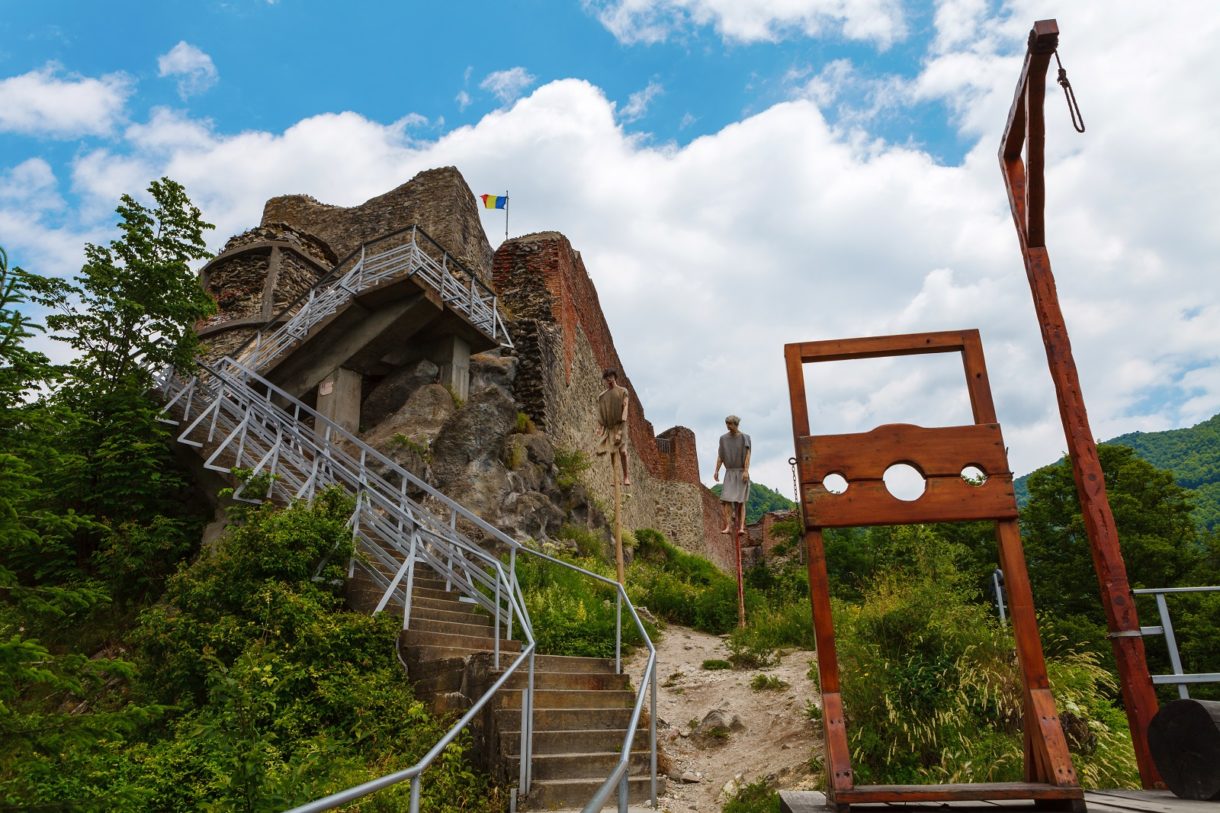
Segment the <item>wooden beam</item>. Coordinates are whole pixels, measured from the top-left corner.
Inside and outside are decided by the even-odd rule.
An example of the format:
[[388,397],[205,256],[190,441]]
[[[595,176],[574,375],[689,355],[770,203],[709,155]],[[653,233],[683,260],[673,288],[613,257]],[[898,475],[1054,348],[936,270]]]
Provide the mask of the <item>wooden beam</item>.
[[[1157,787],[1161,780],[1148,749],[1147,727],[1157,709],[1157,702],[1147,665],[1137,616],[1106,491],[1104,479],[1087,414],[1042,230],[1043,177],[1041,108],[1044,94],[1028,92],[1036,72],[1044,91],[1046,69],[1057,42],[1058,30],[1053,20],[1037,22],[1030,34],[1026,63],[1002,141],[1000,162],[1058,403],[1074,477],[1092,553],[1120,681],[1121,692],[1142,782],[1145,788]],[[1025,166],[1012,146],[1036,136],[1040,144],[1029,153],[1038,159]],[[1038,106],[1037,117],[1030,107]]]

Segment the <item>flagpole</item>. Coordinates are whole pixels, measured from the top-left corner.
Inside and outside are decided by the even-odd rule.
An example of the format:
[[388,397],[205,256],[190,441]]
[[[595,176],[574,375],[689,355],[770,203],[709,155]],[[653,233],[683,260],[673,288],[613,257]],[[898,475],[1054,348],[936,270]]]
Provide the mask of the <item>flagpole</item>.
[[506,188],[505,199],[505,240],[509,239],[508,238],[508,216],[509,198],[508,191]]

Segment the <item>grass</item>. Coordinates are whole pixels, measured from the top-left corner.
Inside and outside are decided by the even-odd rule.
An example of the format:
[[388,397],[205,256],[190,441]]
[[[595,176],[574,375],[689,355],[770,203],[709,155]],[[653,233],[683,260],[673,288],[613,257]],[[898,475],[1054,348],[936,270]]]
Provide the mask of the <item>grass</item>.
[[708,671],[732,669],[732,665],[729,661],[721,659],[707,659],[702,662],[701,668]]
[[757,692],[762,691],[779,691],[787,688],[791,685],[782,679],[772,675],[758,674],[751,680],[750,685],[751,689]]
[[569,490],[579,483],[582,474],[591,467],[591,462],[582,451],[562,448],[556,448],[554,452],[554,462],[558,472],[556,480],[558,486],[565,491]]
[[771,788],[765,779],[760,779],[752,783],[742,786],[732,798],[728,800],[722,809],[722,813],[779,813],[780,803],[778,792]]

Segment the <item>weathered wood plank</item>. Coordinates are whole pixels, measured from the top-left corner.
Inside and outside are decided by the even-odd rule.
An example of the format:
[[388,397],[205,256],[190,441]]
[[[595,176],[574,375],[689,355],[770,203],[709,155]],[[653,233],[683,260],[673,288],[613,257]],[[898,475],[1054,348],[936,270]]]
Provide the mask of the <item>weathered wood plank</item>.
[[867,432],[803,437],[798,440],[798,462],[802,481],[814,483],[830,472],[839,472],[850,482],[855,479],[880,479],[888,467],[899,462],[910,463],[926,477],[946,476],[959,477],[965,466],[978,466],[988,475],[1002,476],[1010,474],[1001,429],[997,423],[927,428],[909,424],[890,424],[879,426]]
[[821,484],[804,487],[803,501],[807,525],[822,527],[852,527],[980,520],[1000,518],[1015,519],[1018,514],[1011,481],[998,478],[981,486],[972,486],[958,476],[927,478],[924,493],[915,501],[905,501],[892,496],[882,480],[850,480],[847,492],[840,494],[829,493]]

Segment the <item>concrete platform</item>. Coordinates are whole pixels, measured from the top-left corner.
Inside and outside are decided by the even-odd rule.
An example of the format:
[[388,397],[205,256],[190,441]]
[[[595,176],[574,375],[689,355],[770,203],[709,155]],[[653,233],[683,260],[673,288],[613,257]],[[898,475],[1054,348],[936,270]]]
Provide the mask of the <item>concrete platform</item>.
[[[1180,799],[1167,791],[1121,790],[1085,791],[1085,804],[1090,813],[1220,813],[1220,803]],[[886,811],[906,813],[944,813],[949,807],[956,813],[975,811],[982,813],[998,813],[997,808],[1006,808],[1012,811],[1036,809],[1033,802],[1027,800],[936,803],[852,804],[852,809],[861,813],[882,813]],[[781,813],[825,813],[833,809],[827,806],[825,795],[821,792],[780,791]]]

